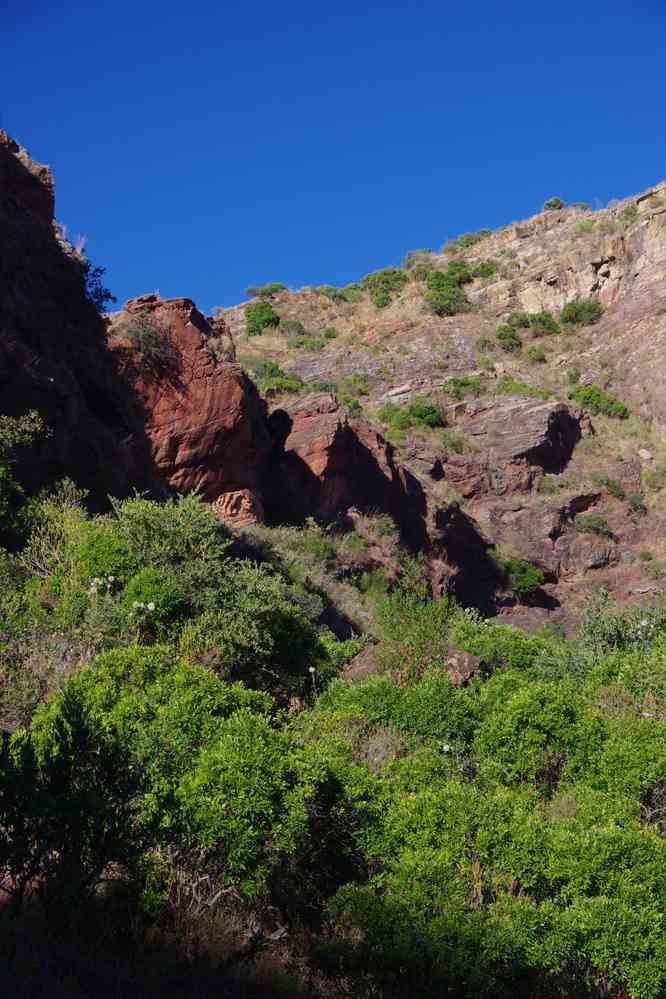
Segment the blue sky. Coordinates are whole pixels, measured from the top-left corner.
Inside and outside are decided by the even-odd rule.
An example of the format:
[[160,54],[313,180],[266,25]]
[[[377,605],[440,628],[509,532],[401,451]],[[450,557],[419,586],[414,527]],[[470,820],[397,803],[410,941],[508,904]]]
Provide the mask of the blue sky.
[[666,16],[662,0],[596,3],[565,0],[553,5],[513,2],[380,4],[340,1],[334,5],[160,1],[5,0],[0,18],[0,124],[57,174],[57,215],[72,235],[85,234],[90,258],[107,268],[108,284],[120,300],[156,288],[165,296],[190,295],[204,309],[241,300],[245,286],[276,279],[296,287],[306,283],[347,283],[419,246],[436,246],[463,231],[503,224],[532,213],[551,194],[598,205],[643,189],[666,175]]

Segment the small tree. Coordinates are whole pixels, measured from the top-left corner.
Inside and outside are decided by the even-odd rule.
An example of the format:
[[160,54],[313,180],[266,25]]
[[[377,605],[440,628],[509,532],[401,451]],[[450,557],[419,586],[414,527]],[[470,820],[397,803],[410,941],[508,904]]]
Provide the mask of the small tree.
[[245,311],[246,327],[248,336],[253,336],[261,334],[265,330],[279,325],[280,321],[280,317],[273,309],[269,301],[262,299],[246,306]]

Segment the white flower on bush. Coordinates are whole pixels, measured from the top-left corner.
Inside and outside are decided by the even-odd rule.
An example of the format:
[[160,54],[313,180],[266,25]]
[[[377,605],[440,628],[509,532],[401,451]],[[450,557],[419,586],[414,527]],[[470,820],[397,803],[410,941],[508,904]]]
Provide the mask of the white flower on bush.
[[156,606],[154,602],[153,603],[152,601],[147,604],[147,608],[150,612],[154,611]]

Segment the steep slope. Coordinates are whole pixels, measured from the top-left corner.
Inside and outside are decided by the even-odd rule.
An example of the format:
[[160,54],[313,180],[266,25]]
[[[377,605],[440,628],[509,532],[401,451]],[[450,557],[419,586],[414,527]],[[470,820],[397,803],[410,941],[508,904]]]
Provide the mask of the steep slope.
[[[248,336],[245,304],[217,311],[233,330],[238,356],[268,390],[272,406],[298,414],[301,396],[324,389],[338,394],[343,410],[377,423],[396,446],[396,458],[420,485],[425,507],[441,510],[455,506],[473,527],[480,545],[495,546],[501,557],[519,556],[537,564],[545,574],[546,584],[528,600],[502,590],[495,575],[495,601],[514,616],[567,621],[588,591],[604,584],[622,598],[661,592],[664,525],[662,491],[666,478],[663,387],[666,322],[666,184],[594,213],[585,205],[550,209],[493,233],[466,234],[439,252],[415,251],[403,262],[403,276],[382,300],[373,293],[373,277],[341,290],[327,286],[296,291],[270,287],[249,302],[268,301],[280,322]],[[431,274],[445,274],[452,262],[466,264],[469,273],[462,286],[467,303],[454,315],[435,315],[428,304]],[[432,511],[423,517],[435,583],[451,589],[457,576],[450,539],[440,537],[436,525],[443,515]],[[518,340],[506,350],[496,331],[516,312],[551,313],[551,323],[518,331]],[[604,312],[593,324],[558,322],[561,309],[577,299],[598,301]],[[617,419],[595,411],[580,386],[594,386],[628,406],[629,418]],[[433,430],[406,413],[413,402],[435,405],[446,428]]]
[[[426,553],[435,591],[453,590],[465,601],[521,619],[569,622],[589,590],[605,585],[622,598],[661,592],[666,569],[663,498],[666,481],[663,374],[666,325],[666,184],[594,213],[585,206],[556,207],[497,231],[467,234],[436,252],[421,250],[408,254],[401,269],[391,267],[345,289],[269,287],[249,302],[264,318],[248,329],[248,302],[205,318],[190,299],[143,295],[104,319],[95,306],[95,270],[64,238],[54,219],[52,175],[0,132],[0,378],[3,412],[16,415],[34,407],[41,413],[50,435],[20,457],[19,474],[32,488],[69,474],[100,498],[139,488],[153,491],[199,489],[231,525],[301,523],[309,517],[348,528],[350,510],[390,513],[410,548]],[[586,313],[590,322],[560,322],[559,312],[576,299],[601,303],[603,314]],[[539,567],[544,584],[522,590],[510,573],[520,559]],[[269,398],[264,403],[245,367]]]

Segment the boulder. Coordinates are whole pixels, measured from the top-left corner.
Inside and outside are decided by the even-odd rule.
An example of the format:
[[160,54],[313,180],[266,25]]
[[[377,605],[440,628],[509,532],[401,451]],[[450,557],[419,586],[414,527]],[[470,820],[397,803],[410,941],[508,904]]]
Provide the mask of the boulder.
[[468,683],[471,678],[481,670],[481,659],[477,656],[473,654],[452,646],[447,651],[445,663],[445,671],[453,684],[458,687],[461,687]]

